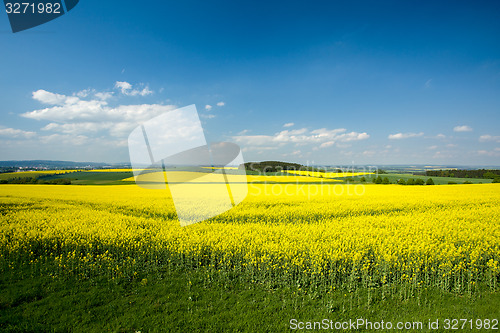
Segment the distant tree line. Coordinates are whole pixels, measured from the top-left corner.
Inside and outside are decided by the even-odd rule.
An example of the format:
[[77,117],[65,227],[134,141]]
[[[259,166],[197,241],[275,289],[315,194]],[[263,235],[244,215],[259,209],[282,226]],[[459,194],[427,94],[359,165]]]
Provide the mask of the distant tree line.
[[[408,180],[402,179],[398,179],[395,184],[404,185],[435,185],[434,180],[433,182],[432,178],[428,178],[424,183],[424,180],[419,178],[417,179],[406,179]],[[390,180],[386,177],[383,178],[380,176],[377,177],[372,179],[373,184],[391,184]],[[360,180],[363,182],[363,179]]]
[[0,167],[0,173],[12,173],[17,171],[17,169],[16,168],[8,167]]
[[42,177],[15,177],[13,178],[12,178],[0,180],[0,184],[42,184],[63,185],[68,185],[72,184],[70,179],[63,178],[48,180],[39,179]]
[[264,161],[262,162],[248,162],[243,164],[245,165],[240,165],[240,168],[244,166],[245,170],[257,172],[262,173],[273,173],[287,171],[308,171],[325,173],[326,172],[335,172],[340,173],[347,172],[351,172],[351,169],[343,169],[338,167],[334,168],[318,167],[310,166],[306,166],[296,163],[285,162],[279,161]]
[[465,170],[460,170],[428,170],[424,173],[415,173],[415,174],[428,176],[433,177],[445,177],[466,178],[478,178],[491,179],[500,178],[500,170],[492,169]]
[[261,172],[265,173],[278,172],[290,170],[301,170],[305,171],[313,169],[302,165],[301,164],[285,162],[275,161],[265,161],[263,162],[248,162],[244,164],[245,169],[249,171]]

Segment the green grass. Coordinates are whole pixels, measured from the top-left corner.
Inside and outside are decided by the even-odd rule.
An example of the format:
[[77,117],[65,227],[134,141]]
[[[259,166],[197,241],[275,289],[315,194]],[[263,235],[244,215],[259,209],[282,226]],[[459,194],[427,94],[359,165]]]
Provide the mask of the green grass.
[[50,171],[29,172],[25,172],[5,173],[1,173],[0,176],[0,180],[7,180],[13,178],[30,178],[28,177],[34,178],[39,177],[45,175],[50,175],[54,174],[58,172],[62,172],[64,171],[52,170]]
[[60,179],[61,178],[71,179],[72,185],[111,185],[130,184],[127,182],[122,182],[121,180],[126,178],[133,177],[133,172],[97,172],[85,171],[83,172],[75,172],[66,174],[56,175],[44,178],[44,180]]
[[500,317],[500,293],[480,292],[472,297],[450,294],[435,290],[424,290],[421,294],[408,298],[397,292],[383,300],[375,291],[370,298],[367,289],[355,292],[337,291],[321,295],[312,290],[303,291],[296,288],[276,288],[271,285],[257,284],[241,280],[238,276],[229,274],[209,276],[207,271],[159,271],[137,279],[114,282],[103,278],[92,280],[79,280],[73,277],[53,279],[46,276],[38,276],[26,268],[15,273],[8,273],[0,276],[0,331],[5,332],[217,332],[290,332],[290,320],[294,318],[300,321],[320,321],[324,319],[339,321],[361,318],[372,321],[390,321],[394,322],[422,321],[425,329],[429,319],[442,321],[446,318],[491,319]]

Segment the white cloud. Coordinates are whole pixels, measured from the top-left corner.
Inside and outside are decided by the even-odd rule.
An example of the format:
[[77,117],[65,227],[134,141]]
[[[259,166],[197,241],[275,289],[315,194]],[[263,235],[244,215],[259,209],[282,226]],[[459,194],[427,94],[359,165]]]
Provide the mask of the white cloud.
[[102,100],[81,100],[74,96],[77,100],[61,106],[53,106],[48,108],[36,110],[22,114],[22,117],[39,120],[45,120],[64,123],[69,122],[83,122],[87,121],[100,122],[109,120],[118,121],[122,120],[135,121],[144,121],[164,112],[174,109],[175,107],[171,105],[150,104],[134,105],[122,105],[115,107],[109,107],[107,102]]
[[239,135],[243,135],[249,132],[249,130],[247,129],[245,129],[241,131],[237,134]]
[[[101,100],[107,100],[113,97],[114,92],[98,92],[94,89],[89,88],[72,94],[75,96],[79,98],[80,99],[86,98],[92,95]],[[46,93],[60,96],[64,97],[66,102],[66,96],[62,95],[55,94],[47,92]],[[73,101],[77,101],[74,98]]]
[[212,106],[207,104],[206,106],[205,104],[205,110],[209,111],[212,110],[213,107]]
[[415,137],[420,137],[424,135],[423,131],[419,133],[404,133],[390,134],[388,137],[388,139],[403,139]]
[[435,150],[439,147],[436,145],[432,145],[434,146],[430,146],[426,149],[433,150]]
[[78,92],[73,95],[75,95],[80,98],[84,98],[90,95],[90,94],[95,92],[95,90],[93,89],[85,89],[83,90]]
[[132,85],[129,83],[125,81],[117,81],[115,84],[115,89],[120,89],[121,93],[127,96],[135,96],[139,95],[140,96],[144,96],[149,95],[153,93],[147,86],[141,89],[133,89]]
[[479,138],[479,141],[482,142],[500,142],[500,136],[485,135],[481,135]]
[[10,138],[31,138],[37,135],[35,132],[20,130],[21,129],[5,128],[0,128],[0,136],[4,136]]
[[130,83],[123,81],[124,82],[118,81],[116,81],[115,86],[115,88],[120,89],[123,94],[127,94],[128,91],[132,89],[132,85]]
[[440,133],[441,134],[439,134],[435,137],[438,139],[444,139],[447,137],[445,135]]
[[329,147],[339,142],[343,142],[358,141],[368,139],[370,136],[366,133],[350,132],[346,134],[346,129],[334,129],[330,130],[325,128],[310,131],[305,128],[292,130],[285,130],[278,132],[273,135],[242,135],[234,136],[233,140],[244,145],[253,146],[268,146],[271,144],[281,146],[292,143],[296,145],[296,146],[308,144],[319,144],[321,148]]
[[52,93],[42,89],[41,89],[32,93],[32,98],[44,104],[55,105],[64,105],[68,99],[69,97],[63,95]]
[[225,102],[221,101],[216,104],[216,105],[220,107],[225,106]]
[[282,126],[285,128],[291,127],[294,126],[294,123],[292,122],[288,123],[286,123]]
[[365,132],[361,133],[351,132],[350,133],[346,133],[339,136],[341,142],[342,141],[343,142],[356,141],[368,139],[370,136]]
[[113,92],[97,92],[96,94],[95,92],[95,97],[102,100],[107,100],[113,97]]
[[433,79],[430,79],[426,81],[424,86],[425,86],[426,89],[431,88],[432,85],[431,84]]
[[[75,94],[70,96],[52,93],[44,90],[38,90],[33,93],[33,98],[45,104],[51,104],[52,106],[42,109],[31,111],[20,115],[23,117],[43,121],[51,122],[42,128],[43,131],[49,131],[66,134],[79,135],[94,133],[101,131],[105,131],[113,137],[125,137],[140,123],[163,113],[177,108],[172,105],[150,104],[128,105],[120,105],[113,107],[109,106],[107,100],[114,94],[110,92],[97,93],[92,88]],[[85,99],[77,96],[89,96],[93,95],[94,99]],[[122,82],[120,85],[126,90],[129,90],[128,85]]]
[[469,126],[467,125],[462,125],[460,126],[455,126],[453,129],[454,132],[470,132],[474,130]]

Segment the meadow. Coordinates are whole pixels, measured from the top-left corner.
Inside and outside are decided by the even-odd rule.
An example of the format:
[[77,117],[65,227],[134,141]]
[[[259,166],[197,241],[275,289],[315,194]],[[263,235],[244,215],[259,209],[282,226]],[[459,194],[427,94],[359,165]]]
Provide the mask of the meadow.
[[[365,314],[401,303],[433,304],[435,295],[454,295],[471,304],[481,304],[480,299],[493,299],[497,306],[500,277],[500,184],[424,186],[320,184],[275,182],[249,184],[249,195],[241,204],[226,213],[187,227],[180,227],[168,190],[143,189],[133,185],[109,186],[0,185],[0,272],[5,279],[18,283],[24,278],[69,281],[76,285],[107,281],[117,286],[127,282],[144,289],[148,283],[157,286],[165,276],[183,285],[186,276],[199,283],[191,288],[200,288],[209,294],[214,284],[227,291],[228,284],[244,290],[252,289],[266,299],[277,293],[284,293],[275,301],[302,311],[315,307],[326,313],[365,310]],[[15,302],[4,294],[0,300],[0,308],[13,309]],[[485,310],[484,315],[495,315],[494,306]]]

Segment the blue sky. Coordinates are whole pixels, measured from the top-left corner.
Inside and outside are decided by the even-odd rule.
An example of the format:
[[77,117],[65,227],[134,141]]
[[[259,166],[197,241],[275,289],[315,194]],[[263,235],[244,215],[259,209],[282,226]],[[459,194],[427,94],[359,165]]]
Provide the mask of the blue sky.
[[128,161],[127,136],[137,124],[174,108],[195,104],[200,114],[208,141],[230,141],[240,144],[247,162],[268,159],[332,165],[355,164],[500,165],[500,2],[496,1],[347,1],[343,2],[265,1],[240,2],[234,1],[99,1],[85,0],[66,15],[44,25],[16,34],[11,33],[6,12],[0,13],[0,113],[0,160],[23,159],[45,159],[118,162]]

